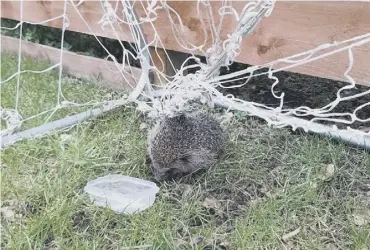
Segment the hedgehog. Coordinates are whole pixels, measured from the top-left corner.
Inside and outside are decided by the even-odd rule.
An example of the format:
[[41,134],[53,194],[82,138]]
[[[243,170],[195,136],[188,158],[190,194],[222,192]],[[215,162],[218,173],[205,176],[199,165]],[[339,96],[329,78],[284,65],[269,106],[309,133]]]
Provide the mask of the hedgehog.
[[148,142],[148,151],[152,164],[152,169],[154,178],[159,181],[172,179],[177,176],[189,175],[199,170],[209,168],[216,163],[218,156],[225,151],[227,141],[227,137],[220,125],[212,115],[205,112],[200,112],[191,114],[180,114],[176,116],[163,118],[149,131]]

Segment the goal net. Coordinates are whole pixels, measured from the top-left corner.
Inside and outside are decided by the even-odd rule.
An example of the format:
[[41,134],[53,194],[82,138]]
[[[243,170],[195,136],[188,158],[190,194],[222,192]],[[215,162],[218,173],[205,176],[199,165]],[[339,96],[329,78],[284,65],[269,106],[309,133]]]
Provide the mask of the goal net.
[[[309,50],[258,65],[242,65],[234,62],[246,51],[242,42],[257,30],[261,20],[268,19],[274,13],[275,1],[250,1],[234,3],[228,0],[216,1],[199,0],[192,2],[197,20],[185,19],[186,11],[174,8],[173,1],[106,1],[56,1],[62,12],[41,21],[33,22],[25,18],[29,1],[18,1],[19,18],[16,24],[3,21],[1,26],[2,36],[10,34],[17,36],[16,44],[7,40],[10,47],[16,47],[17,54],[5,53],[2,47],[1,106],[0,110],[2,122],[1,133],[3,147],[25,138],[33,138],[57,129],[67,128],[90,117],[96,116],[122,105],[136,103],[138,109],[153,118],[193,110],[198,103],[212,107],[221,106],[229,113],[238,112],[261,118],[271,126],[297,128],[346,140],[361,146],[370,146],[370,89],[364,85],[369,83],[370,73],[362,72],[364,79],[359,79],[350,75],[362,49],[370,44],[370,33],[319,45]],[[83,80],[63,74],[73,57],[69,54],[68,31],[70,27],[79,27],[93,36],[104,55],[103,73],[107,75],[117,75],[129,90],[127,94],[97,87],[100,83],[91,86],[91,80]],[[24,56],[33,53],[24,49],[32,49],[27,40],[38,43],[33,33],[32,25],[46,25],[51,23],[60,23],[60,40],[49,42],[60,49],[50,65],[32,60]],[[305,66],[307,73],[331,76],[331,72],[321,72],[319,65],[332,64],[334,69],[343,68],[341,81],[331,81],[287,72]],[[173,68],[174,75],[169,75],[161,52],[171,58],[167,45],[169,38],[175,47],[187,53],[187,58],[181,62],[181,67],[176,67],[176,63],[167,58],[169,66]],[[114,39],[119,52],[114,52],[103,43],[100,34],[107,34]],[[92,3],[101,14],[98,20],[92,22],[84,12]],[[271,46],[259,46],[259,52],[263,54],[272,46],[278,46],[279,40],[274,40]],[[337,58],[345,55],[348,59],[346,65],[338,65]],[[187,6],[186,2],[177,6]],[[297,44],[306,42],[297,40]],[[363,59],[358,63],[367,63]]]

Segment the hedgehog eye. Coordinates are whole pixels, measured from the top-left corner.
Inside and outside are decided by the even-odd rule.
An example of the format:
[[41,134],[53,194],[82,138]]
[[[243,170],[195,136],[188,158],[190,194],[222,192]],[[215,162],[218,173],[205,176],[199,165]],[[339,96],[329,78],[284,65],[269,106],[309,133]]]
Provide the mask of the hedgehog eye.
[[183,162],[184,163],[188,163],[189,162],[188,158],[184,156],[184,157],[179,158],[179,160]]

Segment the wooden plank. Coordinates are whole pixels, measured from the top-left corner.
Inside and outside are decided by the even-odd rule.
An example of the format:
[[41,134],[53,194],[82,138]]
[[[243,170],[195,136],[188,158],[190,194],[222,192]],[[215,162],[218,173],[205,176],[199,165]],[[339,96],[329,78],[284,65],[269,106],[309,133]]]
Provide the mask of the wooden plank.
[[[243,40],[242,47],[242,52],[236,61],[255,65],[268,63],[277,59],[312,49],[324,43],[339,41],[370,32],[370,2],[338,1],[278,1],[270,17],[264,19],[252,35]],[[103,30],[99,22],[104,13],[100,1],[85,1],[77,8],[83,18],[89,25],[89,29],[72,6],[68,5],[67,11],[70,22],[69,30],[87,33],[95,33],[96,35],[128,41],[132,40],[128,26],[123,24],[113,26],[119,34],[117,36],[108,25]],[[184,25],[180,35],[195,45],[202,45],[206,37],[211,38],[211,31],[208,24],[203,32],[201,18],[207,22],[205,18],[206,9],[202,4],[200,8],[201,14],[197,13],[197,1],[167,1],[168,5],[178,13]],[[325,59],[292,68],[290,71],[339,80],[345,80],[343,75],[348,65],[348,53],[340,53]],[[31,9],[33,11],[24,11],[24,20],[36,23],[63,14],[64,1],[24,1],[24,10]],[[370,58],[370,44],[353,49],[355,64],[351,72],[351,76],[360,83],[370,86],[370,73],[368,69]],[[189,53],[190,51],[183,48],[179,45],[172,31],[168,18],[163,10],[158,10],[158,19],[153,23],[163,44],[158,47]],[[1,16],[19,20],[19,1],[2,1],[2,7]],[[231,16],[224,16],[221,34],[223,39],[234,29],[236,22]],[[219,21],[218,9],[221,5],[221,1],[211,1],[211,8],[217,24]],[[149,42],[154,38],[155,32],[150,25],[143,25],[144,32]],[[239,11],[244,7],[245,1],[232,1],[233,7]],[[137,1],[135,8],[139,17],[145,16],[143,7]],[[63,20],[59,19],[44,24],[60,28]],[[118,9],[116,13],[121,13],[120,1],[112,0],[113,7]],[[173,16],[176,28],[181,27],[178,20]],[[205,47],[211,46],[211,39],[207,39]],[[202,54],[201,51],[191,51],[197,54]]]
[[[129,74],[128,72],[120,73],[113,62],[88,56],[82,55],[67,51],[63,51],[63,72],[72,76],[83,78],[97,77],[103,79],[102,84],[107,87],[115,89],[132,91],[132,86],[135,87],[141,73],[141,69],[133,67],[131,67],[132,70]],[[60,50],[55,48],[26,41],[22,41],[22,48],[21,46],[22,55],[44,60],[49,60],[51,64],[58,64],[60,61]],[[1,52],[13,52],[18,53],[18,49],[19,39],[1,35]]]

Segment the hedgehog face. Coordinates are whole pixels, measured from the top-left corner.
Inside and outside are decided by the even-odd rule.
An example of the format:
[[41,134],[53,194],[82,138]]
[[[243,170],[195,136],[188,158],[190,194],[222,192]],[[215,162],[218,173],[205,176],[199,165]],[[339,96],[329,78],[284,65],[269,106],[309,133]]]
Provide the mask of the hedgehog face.
[[152,166],[152,170],[154,178],[158,181],[161,181],[174,179],[182,174],[181,170],[180,170],[176,168],[158,168],[154,166]]

